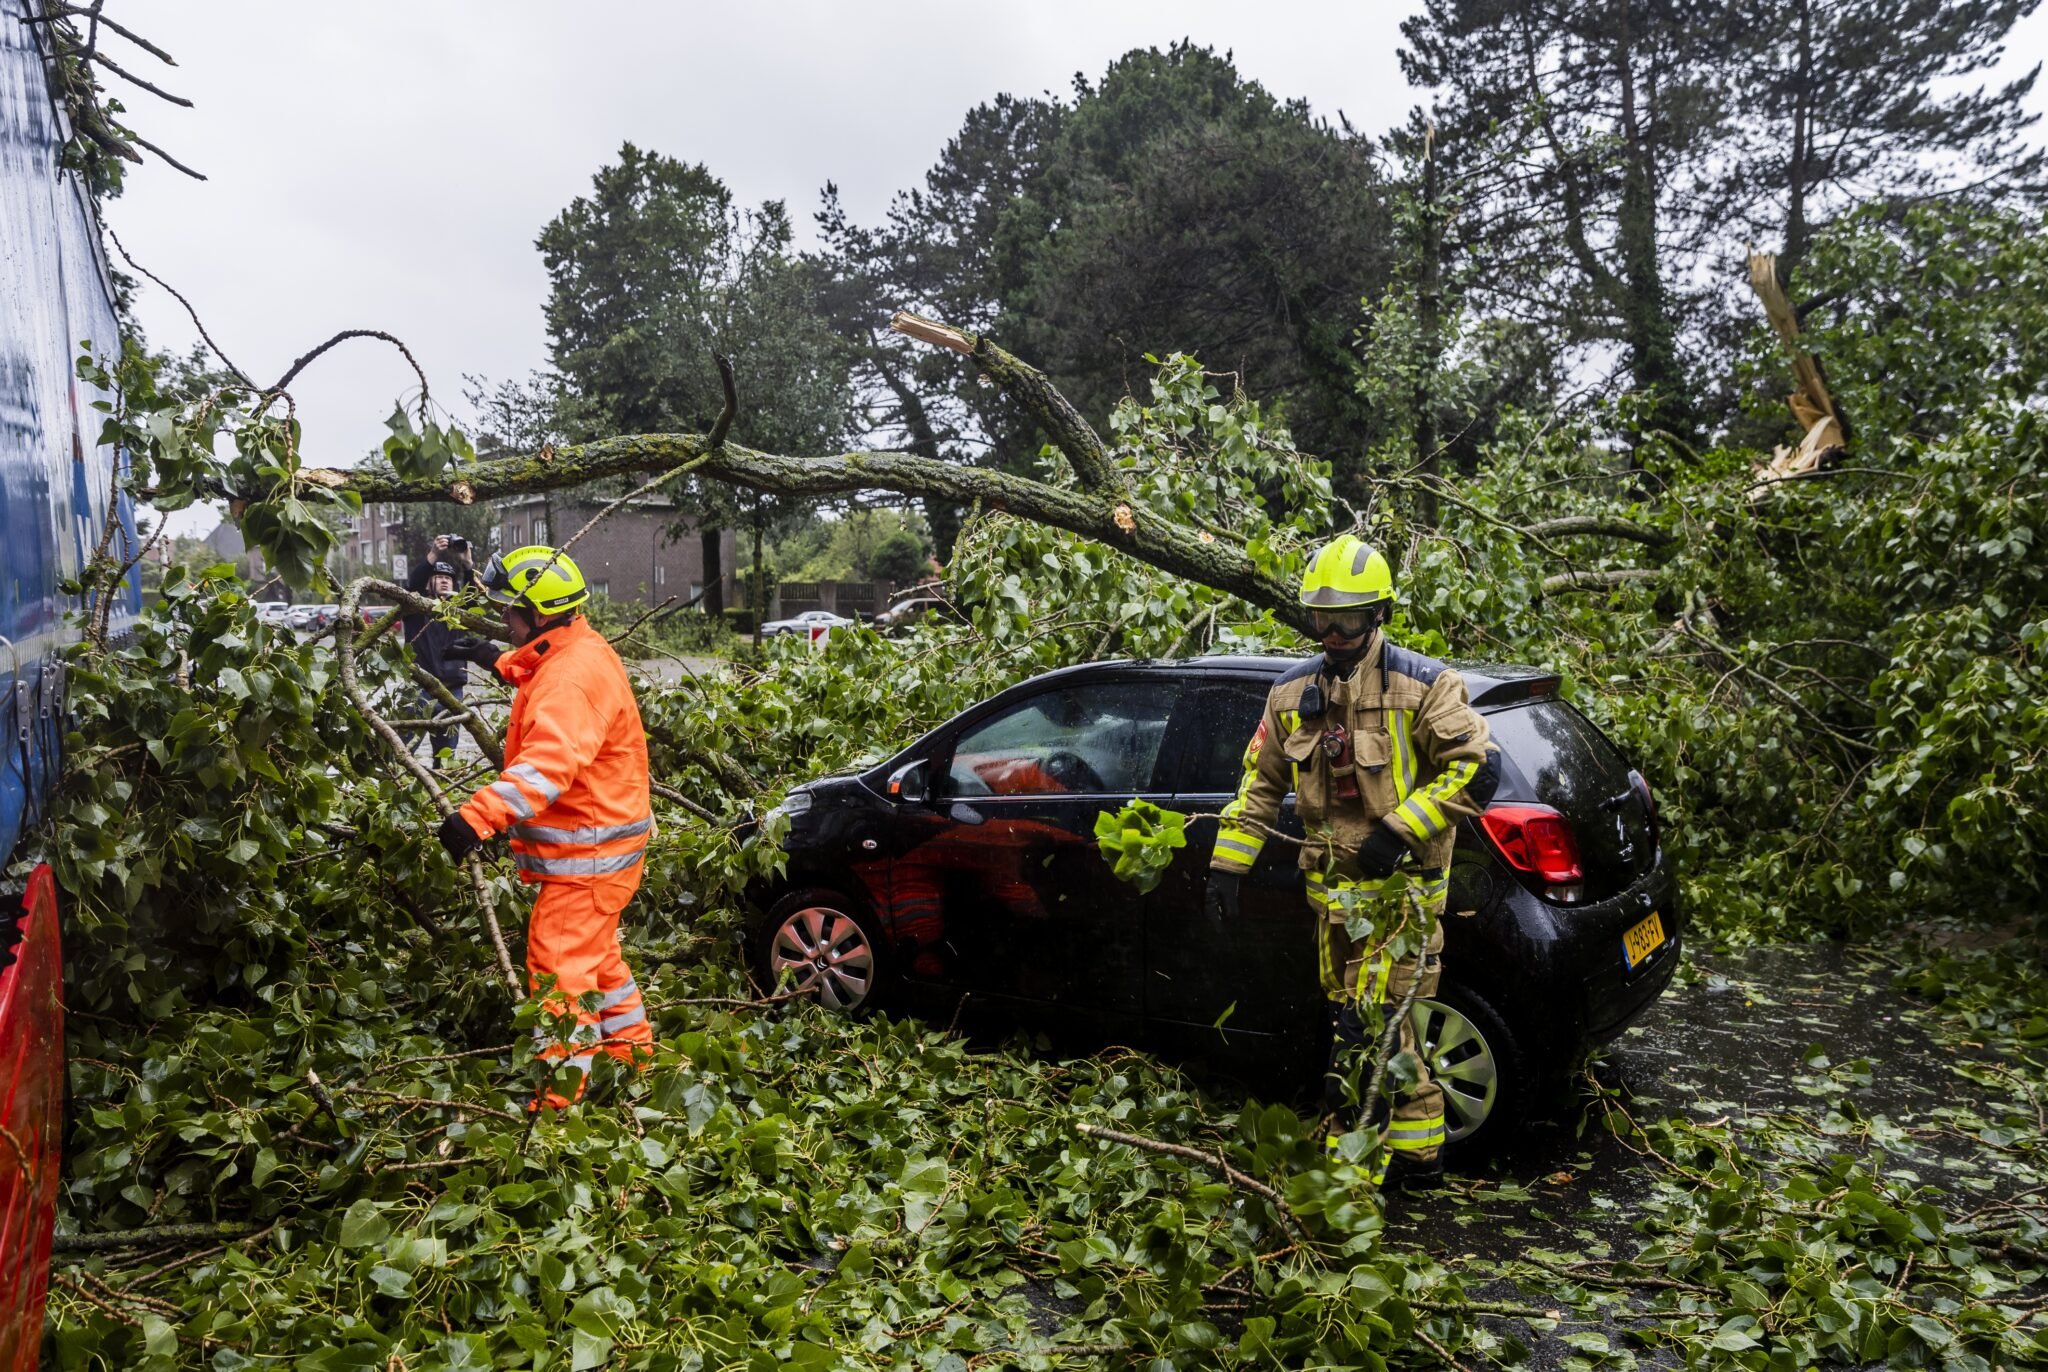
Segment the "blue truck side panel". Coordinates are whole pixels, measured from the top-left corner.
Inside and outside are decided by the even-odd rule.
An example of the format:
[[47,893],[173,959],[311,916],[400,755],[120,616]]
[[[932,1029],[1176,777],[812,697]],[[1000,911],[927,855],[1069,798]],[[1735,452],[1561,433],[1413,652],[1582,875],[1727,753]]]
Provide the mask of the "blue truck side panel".
[[[121,524],[111,549],[125,561],[137,550],[132,507],[110,490],[120,454],[96,444],[103,417],[92,402],[109,398],[75,378],[74,364],[83,343],[111,356],[120,344],[109,276],[88,192],[77,177],[58,165],[70,129],[51,95],[45,69],[46,31],[25,22],[38,8],[34,0],[0,0],[0,640],[0,860],[10,859],[26,824],[37,816],[54,778],[61,735],[62,676],[55,653],[77,633],[66,617],[78,606],[59,586],[79,573],[100,541],[109,500],[116,499]],[[131,626],[141,607],[139,579],[133,575],[117,593],[110,624],[117,633]]]

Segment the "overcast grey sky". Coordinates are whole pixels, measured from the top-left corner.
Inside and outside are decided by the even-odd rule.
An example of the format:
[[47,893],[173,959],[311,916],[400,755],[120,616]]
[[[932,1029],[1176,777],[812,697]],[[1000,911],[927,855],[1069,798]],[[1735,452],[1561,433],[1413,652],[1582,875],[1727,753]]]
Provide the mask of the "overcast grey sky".
[[[805,232],[822,184],[836,180],[856,217],[875,220],[895,191],[917,183],[970,106],[1001,92],[1065,91],[1076,71],[1095,77],[1124,50],[1186,38],[1235,52],[1240,69],[1272,90],[1374,133],[1402,119],[1415,100],[1398,68],[1399,22],[1414,3],[1053,3],[982,6],[917,1],[546,5],[535,0],[359,0],[343,5],[226,0],[162,0],[122,15],[179,59],[169,72],[132,50],[135,69],[197,102],[192,111],[121,91],[145,135],[209,177],[197,183],[155,163],[135,170],[107,216],[131,253],[196,304],[218,342],[259,381],[276,377],[298,353],[344,327],[385,328],[409,342],[442,402],[460,414],[463,373],[517,378],[546,361],[537,232],[626,140],[711,167],[745,203],[782,197]],[[388,346],[358,340],[325,357],[293,385],[313,461],[345,465],[380,441],[392,400],[414,382]],[[145,283],[138,310],[152,342],[181,348],[196,337],[177,303]],[[2048,55],[2048,9],[2015,34],[2010,69]]]

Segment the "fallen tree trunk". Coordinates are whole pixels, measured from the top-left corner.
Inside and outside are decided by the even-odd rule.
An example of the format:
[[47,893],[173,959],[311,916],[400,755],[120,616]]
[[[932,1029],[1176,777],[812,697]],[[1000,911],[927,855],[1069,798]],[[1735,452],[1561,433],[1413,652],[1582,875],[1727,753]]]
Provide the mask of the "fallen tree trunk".
[[1286,586],[1262,573],[1243,551],[1200,530],[1178,524],[1121,500],[1116,492],[1061,487],[1004,472],[887,451],[862,451],[817,458],[799,458],[767,453],[727,443],[713,450],[704,435],[683,433],[625,436],[543,450],[540,454],[480,461],[442,479],[404,479],[382,465],[351,470],[304,469],[300,480],[355,493],[365,501],[470,503],[512,494],[568,487],[599,479],[658,473],[692,462],[697,476],[783,497],[837,495],[877,489],[979,505],[1090,538],[1159,569],[1235,595],[1306,632],[1308,617]]
[[[687,470],[700,478],[782,497],[838,496],[878,490],[1011,515],[1088,538],[1162,571],[1235,596],[1314,639],[1308,613],[1288,586],[1262,569],[1241,547],[1205,529],[1129,502],[1125,478],[1106,444],[1044,374],[987,340],[937,321],[899,312],[891,321],[895,332],[969,357],[985,379],[1005,389],[1039,421],[1073,468],[1075,485],[1055,484],[1015,474],[898,451],[856,451],[807,459],[763,452],[723,441],[737,402],[730,370],[721,362],[728,407],[710,434],[682,433],[620,436],[468,464],[436,476],[403,476],[381,460],[352,470],[307,468],[296,480],[381,503],[442,502],[460,504],[626,477],[651,478],[642,491]],[[1530,526],[1533,536],[1593,535],[1661,546],[1672,536],[1620,518],[1578,516]],[[1569,574],[1552,589],[1588,589],[1595,584]],[[262,493],[216,492],[236,502],[260,498]]]

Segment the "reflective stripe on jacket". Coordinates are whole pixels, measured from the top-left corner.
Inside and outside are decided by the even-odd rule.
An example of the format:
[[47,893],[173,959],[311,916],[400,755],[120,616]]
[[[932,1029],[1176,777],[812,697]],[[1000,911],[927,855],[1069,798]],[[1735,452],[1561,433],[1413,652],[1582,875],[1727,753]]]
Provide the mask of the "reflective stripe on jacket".
[[645,848],[653,833],[645,732],[623,663],[602,636],[580,616],[498,659],[497,673],[516,688],[505,740],[505,768],[497,780],[476,791],[461,811],[483,837],[506,831],[523,881],[571,882],[592,884],[608,909],[620,909],[638,887]]
[[[1348,677],[1336,677],[1319,654],[1286,673],[1271,687],[1264,716],[1245,752],[1239,792],[1223,810],[1210,866],[1219,870],[1245,872],[1257,861],[1286,794],[1293,790],[1306,839],[1298,863],[1307,870],[1345,863],[1382,819],[1398,829],[1424,869],[1448,867],[1457,821],[1482,811],[1498,783],[1498,754],[1484,717],[1473,710],[1461,675],[1436,660],[1402,649],[1378,633]],[[1323,710],[1310,715],[1301,709],[1312,684],[1323,696]],[[1333,749],[1325,739],[1341,727]]]

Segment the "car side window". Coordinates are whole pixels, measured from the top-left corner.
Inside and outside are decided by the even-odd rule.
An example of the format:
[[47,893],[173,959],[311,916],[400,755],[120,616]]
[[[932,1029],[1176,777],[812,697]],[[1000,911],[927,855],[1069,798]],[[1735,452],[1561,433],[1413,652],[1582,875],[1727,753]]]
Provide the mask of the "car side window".
[[1162,746],[1180,689],[1174,684],[1130,682],[1070,686],[1043,692],[964,732],[957,742],[945,781],[946,794],[957,797],[1080,794],[1132,794],[1155,790]]
[[1231,794],[1239,788],[1243,766],[1243,754],[1263,715],[1267,692],[1263,686],[1252,682],[1235,682],[1199,688],[1185,703],[1180,717],[1188,723],[1184,758],[1176,790],[1185,794]]

